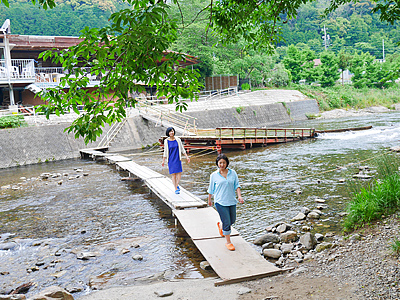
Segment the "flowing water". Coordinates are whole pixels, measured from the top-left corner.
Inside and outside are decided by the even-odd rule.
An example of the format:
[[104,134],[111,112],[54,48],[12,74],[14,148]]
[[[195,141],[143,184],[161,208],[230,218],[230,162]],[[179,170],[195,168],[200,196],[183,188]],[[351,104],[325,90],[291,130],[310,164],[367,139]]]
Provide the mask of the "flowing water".
[[[204,271],[199,268],[202,256],[180,226],[176,226],[170,210],[160,199],[148,193],[148,189],[139,181],[121,181],[126,174],[105,163],[86,160],[68,160],[57,162],[0,170],[0,186],[11,185],[15,189],[1,189],[0,194],[0,247],[7,244],[11,250],[0,250],[0,295],[27,282],[35,282],[29,293],[33,294],[44,287],[56,284],[66,288],[81,290],[73,297],[78,298],[92,289],[115,285],[133,284],[146,277],[162,273],[165,278],[199,278],[216,275],[211,271]],[[227,153],[231,163],[230,167],[237,171],[241,183],[245,205],[238,205],[236,228],[250,244],[255,238],[264,233],[267,226],[281,221],[288,222],[305,206],[311,209],[317,208],[316,197],[326,200],[322,220],[306,224],[312,227],[312,232],[341,232],[339,213],[344,212],[348,198],[347,184],[338,182],[341,178],[351,181],[360,164],[373,166],[371,158],[387,151],[389,147],[398,145],[400,138],[400,113],[393,112],[354,118],[331,120],[312,120],[291,125],[291,127],[314,128],[320,130],[357,127],[372,125],[371,130],[323,134],[314,139],[240,151],[231,151]],[[185,164],[181,185],[206,201],[209,175],[216,167],[214,153],[207,155],[194,155],[190,164]],[[141,153],[123,153],[131,156],[135,161],[167,176],[167,169],[161,167],[161,154],[145,151]],[[59,175],[55,178],[38,180],[39,175],[46,172]],[[83,253],[91,252],[93,256],[86,260],[76,259]],[[131,259],[136,254],[143,255],[143,261]]]

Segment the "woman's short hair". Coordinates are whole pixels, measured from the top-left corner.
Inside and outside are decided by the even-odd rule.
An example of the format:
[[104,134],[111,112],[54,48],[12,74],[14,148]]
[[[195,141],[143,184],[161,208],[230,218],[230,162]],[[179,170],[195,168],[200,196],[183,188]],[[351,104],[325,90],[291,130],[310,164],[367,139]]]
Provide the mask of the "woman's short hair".
[[226,161],[227,165],[226,167],[230,166],[229,165],[229,160],[227,156],[224,154],[222,153],[218,155],[216,159],[216,163],[217,167],[218,165],[219,160],[224,159]]
[[166,131],[166,136],[169,137],[170,130],[171,131],[173,131],[175,135],[175,129],[172,127],[168,127]]

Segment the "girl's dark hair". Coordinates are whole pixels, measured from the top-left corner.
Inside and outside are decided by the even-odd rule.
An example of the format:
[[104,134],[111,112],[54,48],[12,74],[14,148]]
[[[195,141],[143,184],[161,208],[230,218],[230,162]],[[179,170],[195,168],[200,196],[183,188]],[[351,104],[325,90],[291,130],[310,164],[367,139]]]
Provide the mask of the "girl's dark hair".
[[230,166],[229,165],[229,160],[227,156],[224,154],[222,153],[218,155],[216,159],[216,163],[217,167],[218,165],[219,160],[224,159],[226,161],[227,165],[226,167]]
[[175,129],[172,127],[168,127],[166,131],[166,136],[169,137],[170,130],[171,131],[173,131],[175,135],[176,130],[175,132]]

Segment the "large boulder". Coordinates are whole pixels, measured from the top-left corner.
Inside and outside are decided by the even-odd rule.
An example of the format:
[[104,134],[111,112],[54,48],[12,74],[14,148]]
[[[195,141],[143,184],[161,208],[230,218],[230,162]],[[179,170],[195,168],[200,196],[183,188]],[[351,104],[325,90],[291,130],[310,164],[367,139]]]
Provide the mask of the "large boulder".
[[280,242],[282,243],[286,243],[295,242],[298,238],[297,232],[293,231],[288,231],[280,235]]
[[314,248],[317,243],[316,239],[315,239],[314,235],[309,232],[306,233],[300,237],[300,243],[308,250],[314,249]]
[[262,245],[269,242],[275,243],[279,243],[279,237],[277,235],[270,233],[268,233],[256,239],[254,242],[255,245]]
[[70,293],[58,286],[51,286],[42,291],[41,293],[32,297],[31,300],[74,300],[73,296]]

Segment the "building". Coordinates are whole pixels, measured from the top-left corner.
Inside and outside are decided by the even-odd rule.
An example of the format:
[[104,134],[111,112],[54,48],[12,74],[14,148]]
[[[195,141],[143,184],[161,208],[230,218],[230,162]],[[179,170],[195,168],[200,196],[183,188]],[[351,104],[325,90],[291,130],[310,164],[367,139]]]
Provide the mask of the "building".
[[[55,64],[50,61],[44,61],[39,58],[39,54],[44,51],[52,49],[62,50],[78,44],[82,40],[77,37],[57,36],[12,35],[10,31],[10,20],[7,19],[0,29],[0,108],[7,108],[16,109],[18,105],[27,106],[31,106],[43,104],[43,101],[38,97],[34,95],[43,89],[58,86],[62,77],[67,74],[60,64]],[[89,80],[88,89],[95,88],[100,82],[100,76],[93,76],[89,74]],[[192,56],[187,56],[187,60],[180,63],[180,67],[197,64],[199,60]],[[155,93],[155,87],[146,87],[150,94]],[[160,65],[164,60],[162,58]]]

